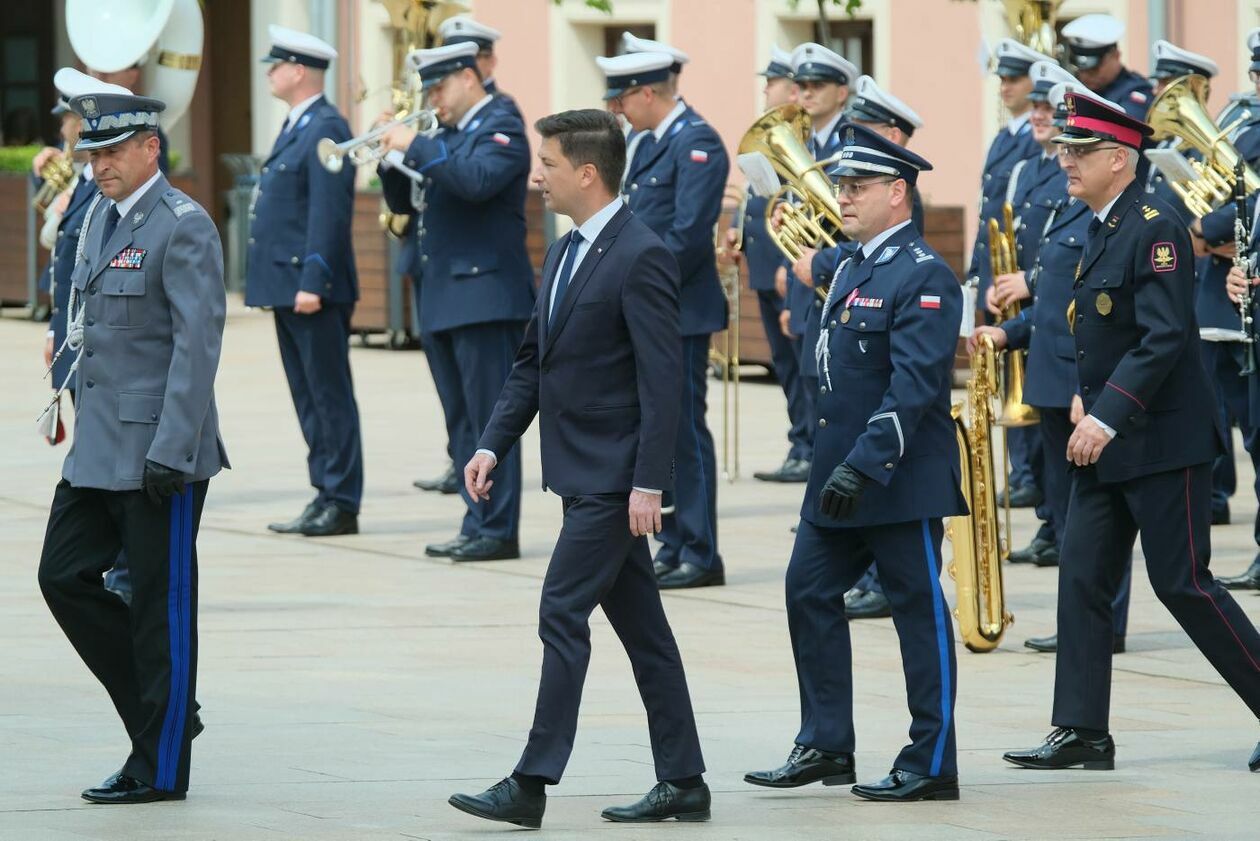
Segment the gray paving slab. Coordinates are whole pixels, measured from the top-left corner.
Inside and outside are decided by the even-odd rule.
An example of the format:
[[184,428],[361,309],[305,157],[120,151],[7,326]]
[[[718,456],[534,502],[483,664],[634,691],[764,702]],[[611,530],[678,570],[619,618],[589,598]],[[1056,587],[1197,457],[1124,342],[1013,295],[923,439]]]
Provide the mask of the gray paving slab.
[[[70,649],[43,604],[34,578],[47,511],[63,451],[37,439],[33,422],[46,397],[38,356],[44,327],[10,317],[0,318],[0,781],[0,838],[4,841],[240,841],[486,838],[512,832],[459,814],[444,803],[451,792],[479,790],[512,768],[529,727],[541,653],[535,632],[538,588],[560,520],[559,500],[540,489],[536,434],[526,438],[522,561],[460,566],[424,557],[423,545],[455,534],[459,499],[414,491],[410,480],[445,468],[440,412],[422,354],[355,347],[352,362],[364,427],[367,489],[359,536],[316,541],[268,534],[265,523],[290,517],[308,500],[303,446],[281,372],[269,315],[232,308],[219,383],[219,407],[234,469],[211,483],[200,539],[200,698],[208,730],[195,742],[192,789],[188,801],[127,808],[88,806],[77,792],[113,772],[127,753],[125,736],[103,692]],[[626,658],[602,615],[592,618],[593,655],[575,752],[563,785],[553,788],[542,838],[830,839],[1259,838],[1260,777],[1244,770],[1260,728],[1153,597],[1144,575],[1136,577],[1128,652],[1116,660],[1113,727],[1120,750],[1117,771],[1032,773],[1001,763],[1001,751],[1035,743],[1047,732],[1054,660],[1022,649],[1021,640],[1053,629],[1054,571],[1008,566],[1006,590],[1018,621],[999,650],[982,656],[959,649],[958,739],[964,797],[956,803],[895,806],[858,802],[844,788],[772,792],[745,786],[742,773],[781,762],[798,727],[798,699],[785,620],[783,579],[802,488],[755,483],[751,471],[776,466],[786,449],[783,397],[764,379],[742,386],[742,478],[719,489],[720,532],[729,586],[664,596],[686,664],[715,797],[714,820],[706,825],[616,826],[599,821],[601,807],[636,798],[653,782],[645,720]],[[890,620],[853,623],[859,776],[881,777],[905,739],[908,723],[899,653]],[[1238,573],[1254,555],[1251,468],[1240,459],[1233,525],[1213,528],[1214,570]],[[1016,511],[1014,541],[1022,546],[1035,529],[1030,512]],[[1250,617],[1260,621],[1260,597],[1240,595]],[[715,385],[710,426],[722,428]]]

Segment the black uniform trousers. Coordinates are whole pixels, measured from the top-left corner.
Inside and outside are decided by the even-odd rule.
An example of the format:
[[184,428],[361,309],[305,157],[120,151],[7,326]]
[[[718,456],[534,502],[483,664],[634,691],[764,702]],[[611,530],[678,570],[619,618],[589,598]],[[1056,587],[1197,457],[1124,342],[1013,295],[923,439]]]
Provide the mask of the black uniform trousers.
[[716,505],[717,481],[714,442],[706,421],[709,335],[683,337],[683,392],[675,454],[675,514],[665,517],[659,538],[663,544],[655,560],[675,569],[685,561],[704,569],[721,568],[722,561],[718,551]]
[[[425,352],[440,399],[448,433],[449,448],[457,474],[461,475],[464,467],[475,453],[477,442],[489,422],[499,395],[511,372],[517,351],[523,339],[525,323],[512,321],[480,323],[426,335]],[[470,538],[484,537],[513,541],[518,540],[522,486],[520,448],[518,444],[501,456],[496,467],[494,492],[489,500],[474,504],[460,481],[459,492],[467,507],[459,533]]]
[[[1045,502],[1048,512],[1047,522],[1053,527],[1053,539],[1062,556],[1068,505],[1071,489],[1070,463],[1066,457],[1068,441],[1075,426],[1071,423],[1069,409],[1056,407],[1037,407],[1041,420],[1038,426],[1041,437],[1041,449],[1044,455],[1043,472]],[[1132,555],[1130,550],[1120,586],[1112,603],[1113,633],[1121,637],[1126,635],[1131,591]]]
[[1136,537],[1140,536],[1153,591],[1204,655],[1256,716],[1260,718],[1260,634],[1239,606],[1210,573],[1210,464],[1206,464],[1149,475],[1118,483],[1100,483],[1094,468],[1074,469],[1065,543],[1060,563],[1055,698],[1052,721],[1055,726],[1109,730],[1113,620],[1111,606]]
[[[1236,487],[1232,426],[1236,423],[1241,430],[1244,444],[1251,458],[1256,494],[1260,499],[1260,433],[1250,422],[1249,399],[1249,377],[1240,376],[1244,348],[1242,343],[1201,342],[1200,346],[1204,363],[1215,385],[1222,428],[1227,431],[1227,451],[1218,457],[1213,466],[1213,509],[1225,508]],[[1256,543],[1260,547],[1260,513],[1258,511],[1253,533]]]
[[812,461],[813,447],[813,416],[814,394],[805,389],[805,382],[800,373],[799,348],[780,330],[779,317],[785,305],[784,298],[773,289],[757,291],[760,315],[770,351],[774,374],[782,388],[786,399],[790,426],[788,437],[790,446],[788,458],[808,461]]
[[[40,587],[51,612],[86,665],[106,689],[133,743],[122,772],[162,791],[187,791],[197,675],[197,530],[209,481],[190,483],[184,492],[155,505],[141,492],[75,488],[62,479],[54,494],[38,575]],[[130,608],[104,588],[102,577],[122,551],[126,551],[133,593]]]
[[933,519],[858,528],[824,528],[801,519],[786,577],[787,612],[801,698],[802,722],[796,743],[825,751],[850,753],[855,750],[851,640],[842,597],[873,562],[879,571],[890,605],[899,640],[911,717],[910,744],[902,749],[893,767],[928,776],[957,774],[954,716],[957,670],[949,608],[940,584],[942,520]]
[[302,432],[308,448],[308,468],[310,484],[317,490],[320,503],[333,503],[344,510],[358,514],[363,490],[363,462],[359,413],[354,394],[349,357],[350,320],[355,306],[325,301],[319,312],[298,315],[291,307],[274,308],[274,317],[282,362]]
[[701,774],[705,770],[681,658],[661,602],[646,537],[632,537],[628,523],[628,493],[564,497],[564,521],[543,583],[539,614],[539,635],[545,648],[534,722],[516,772],[543,777],[554,784],[561,779],[573,746],[582,691],[590,656],[589,616],[600,606],[627,652],[646,713],[657,780],[678,779]]

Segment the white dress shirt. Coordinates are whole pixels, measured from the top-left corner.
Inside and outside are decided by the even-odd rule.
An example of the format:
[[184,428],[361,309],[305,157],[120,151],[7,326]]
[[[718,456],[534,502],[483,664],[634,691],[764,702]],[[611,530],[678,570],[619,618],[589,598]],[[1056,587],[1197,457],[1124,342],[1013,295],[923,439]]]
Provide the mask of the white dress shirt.
[[493,97],[487,94],[470,108],[460,119],[457,123],[456,127],[461,133],[482,109],[493,101]]
[[159,169],[142,185],[121,201],[113,203],[114,208],[119,214],[120,218],[125,218],[148,190],[163,176]]
[[1029,109],[1020,115],[1012,117],[1006,126],[1006,130],[1012,135],[1017,135],[1029,121],[1032,109]]
[[324,93],[320,92],[304,100],[293,107],[287,115],[283,131],[287,132],[292,129],[300,118]]
[[813,131],[812,136],[816,145],[817,149],[822,150],[827,146],[828,140],[841,120],[843,115],[843,109],[838,113],[821,129]]

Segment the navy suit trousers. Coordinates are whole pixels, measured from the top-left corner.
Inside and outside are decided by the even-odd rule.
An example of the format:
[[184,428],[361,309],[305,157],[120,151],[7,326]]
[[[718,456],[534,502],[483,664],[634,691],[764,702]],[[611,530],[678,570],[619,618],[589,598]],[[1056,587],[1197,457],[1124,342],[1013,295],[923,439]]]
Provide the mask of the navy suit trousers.
[[790,445],[788,458],[811,461],[813,452],[814,394],[805,390],[805,382],[800,375],[799,350],[788,337],[784,336],[779,325],[779,316],[785,304],[784,299],[773,289],[757,290],[760,315],[770,349],[774,373],[783,390],[786,399],[790,426],[788,437]]
[[[449,448],[456,470],[459,474],[475,452],[477,443],[491,417],[496,401],[511,371],[514,359],[524,335],[524,322],[484,322],[426,335],[425,351],[442,406],[448,433]],[[461,483],[460,493],[468,507],[459,533],[470,538],[485,537],[507,540],[518,540],[522,481],[519,445],[502,455],[494,473],[494,489],[489,500],[474,504]]]
[[564,771],[575,739],[580,701],[591,652],[589,617],[600,606],[628,655],[646,713],[657,780],[677,779],[701,774],[705,770],[681,657],[661,602],[646,537],[632,537],[628,527],[628,493],[565,497],[563,524],[544,579],[539,610],[539,634],[544,650],[534,722],[516,771],[558,783]]
[[675,452],[675,514],[663,518],[662,545],[656,557],[657,561],[675,568],[687,561],[706,570],[722,565],[717,545],[716,488],[716,466],[713,439],[706,422],[706,408],[709,335],[683,337],[683,394]]
[[317,313],[297,315],[291,307],[275,308],[274,317],[282,362],[302,432],[308,447],[308,465],[309,479],[321,502],[330,502],[349,512],[358,514],[363,490],[363,462],[359,413],[354,394],[349,358],[349,336],[354,304],[338,304],[326,301]]
[[1152,587],[1156,595],[1203,654],[1258,718],[1260,714],[1260,635],[1248,617],[1210,572],[1210,464],[1206,464],[1149,475],[1120,483],[1101,483],[1093,468],[1074,469],[1065,543],[1059,569],[1058,624],[1055,694],[1052,722],[1055,726],[1109,730],[1113,620],[1111,607],[1136,537],[1140,536]]
[[911,744],[903,748],[892,767],[926,775],[956,774],[954,711],[957,671],[949,606],[940,585],[942,522],[938,519],[858,528],[822,528],[801,519],[786,577],[788,618],[801,698],[801,729],[795,742],[825,751],[854,752],[852,653],[849,628],[845,617],[843,597],[873,561],[886,587],[899,640],[911,718]]

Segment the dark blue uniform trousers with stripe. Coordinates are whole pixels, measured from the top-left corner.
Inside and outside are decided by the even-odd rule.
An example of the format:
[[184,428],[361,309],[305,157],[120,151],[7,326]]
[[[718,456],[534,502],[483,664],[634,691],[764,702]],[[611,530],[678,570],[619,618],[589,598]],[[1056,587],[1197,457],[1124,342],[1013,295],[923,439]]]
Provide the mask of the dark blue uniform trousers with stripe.
[[903,749],[892,766],[914,773],[933,776],[957,774],[954,716],[957,671],[950,614],[940,583],[942,520],[936,519],[856,528],[823,528],[801,520],[786,577],[787,611],[801,698],[802,722],[796,743],[827,751],[854,752],[855,746],[851,641],[842,598],[873,562],[877,566],[891,605],[894,624],[898,634],[911,716],[910,744]]
[[713,439],[706,422],[706,409],[709,335],[683,337],[683,392],[675,454],[675,514],[664,517],[659,538],[663,544],[656,556],[656,561],[675,568],[685,561],[705,569],[720,568],[722,564],[717,545],[716,488],[716,465]]
[[363,488],[363,461],[359,414],[354,394],[349,358],[350,323],[354,305],[325,302],[317,313],[298,314],[291,307],[274,309],[274,316],[281,359],[303,435],[308,447],[308,469],[310,484],[317,490],[320,503],[334,503],[340,508],[355,514],[359,512]]
[[[457,474],[462,475],[463,468],[475,453],[477,442],[489,421],[502,388],[511,372],[516,353],[524,337],[525,322],[479,323],[426,335],[424,349],[439,396],[448,433],[449,448]],[[470,538],[484,537],[514,541],[518,539],[522,487],[520,448],[517,444],[499,460],[494,473],[494,491],[489,500],[474,504],[461,483],[459,492],[467,507],[459,533]]]
[[1055,726],[1108,730],[1113,632],[1112,603],[1136,538],[1140,536],[1153,591],[1203,654],[1258,718],[1260,714],[1260,635],[1248,617],[1210,572],[1210,463],[1182,469],[1162,472],[1118,483],[1100,483],[1094,468],[1074,469],[1064,545],[1059,568],[1058,625],[1055,694],[1052,722]]
[[[192,721],[194,717],[197,667],[197,569],[196,538],[208,481],[189,484],[184,492],[155,505],[140,491],[117,492],[73,487],[63,479],[56,487],[38,573],[40,587],[52,614],[84,662],[109,694],[133,744],[122,772],[160,790],[182,792],[188,789]],[[127,554],[133,596],[130,608],[104,588],[102,577],[122,550]]]
[[806,383],[800,372],[800,355],[799,342],[795,343],[783,334],[778,321],[785,304],[785,299],[772,289],[757,291],[760,315],[771,354],[774,375],[782,387],[786,399],[790,426],[788,437],[790,446],[788,458],[812,461],[813,443],[814,394],[806,389]]

